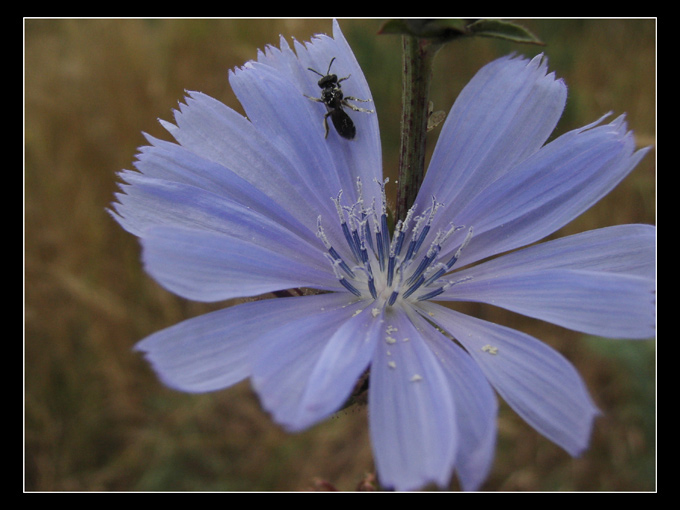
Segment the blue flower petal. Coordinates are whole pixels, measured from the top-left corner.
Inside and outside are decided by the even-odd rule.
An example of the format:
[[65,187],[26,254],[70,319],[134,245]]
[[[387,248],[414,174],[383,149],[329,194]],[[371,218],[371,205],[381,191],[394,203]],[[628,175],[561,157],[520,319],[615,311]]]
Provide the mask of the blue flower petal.
[[[498,406],[496,397],[486,378],[473,359],[461,348],[420,317],[412,317],[413,322],[418,324],[425,340],[442,365],[447,378],[456,411],[456,426],[458,433],[458,453],[455,460],[455,468],[462,487],[466,491],[477,490],[485,480],[492,466],[495,452],[497,429],[497,416]],[[425,311],[425,317],[429,317]]]
[[[326,141],[323,136],[323,112],[320,116],[311,111],[311,103],[291,81],[271,67],[257,62],[252,62],[230,74],[230,83],[255,128],[273,143],[290,160],[291,164],[298,172],[297,178],[301,179],[315,195],[326,197],[334,196],[339,189],[348,188],[340,182],[340,174],[329,154]],[[315,124],[320,136],[313,135]]]
[[355,302],[353,295],[346,293],[333,293],[302,298],[288,298],[284,300],[304,300],[304,305],[278,326],[262,332],[251,350],[253,366],[252,383],[262,402],[263,407],[269,411],[277,422],[291,431],[298,431],[310,426],[336,410],[344,401],[337,401],[337,406],[332,408],[311,408],[302,404],[310,383],[310,377],[334,334],[359,310],[367,305]]
[[529,272],[550,269],[572,269],[630,275],[651,279],[655,277],[656,263],[656,227],[652,225],[636,224],[605,227],[544,242],[507,254],[458,272],[457,276],[471,277],[476,281],[514,274],[525,274]]
[[655,310],[654,281],[634,276],[571,270],[547,270],[498,278],[479,285],[470,284],[469,294],[465,292],[465,285],[461,284],[459,291],[461,300],[485,302],[571,329],[594,335],[617,338],[648,339],[655,335]]
[[227,308],[187,320],[153,334],[138,343],[134,349],[143,353],[162,381],[169,387],[186,392],[208,392],[228,387],[251,375],[251,351],[256,339],[269,330],[276,329],[301,314],[307,314],[325,304],[329,299],[321,296],[257,301]]
[[[372,100],[372,94],[363,72],[341,30],[337,20],[333,20],[333,38],[322,34],[316,35],[309,44],[303,45],[306,51],[302,51],[302,44],[295,41],[296,51],[306,72],[306,95],[319,97],[318,76],[308,71],[309,67],[324,72],[333,57],[337,58],[331,70],[340,77],[351,76],[341,84],[344,95],[372,101],[366,102],[350,101],[362,108],[376,111],[372,114],[358,113],[347,110],[357,130],[357,135],[350,145],[338,137],[338,143],[330,143],[329,148],[337,168],[343,169],[340,174],[347,173],[351,185],[358,177],[364,184],[364,202],[369,205],[374,198],[378,204],[381,198],[375,186],[368,186],[376,180],[381,181],[383,177],[382,170],[382,151],[378,121],[378,112]],[[320,103],[310,103],[317,117],[323,110]],[[353,199],[358,199],[352,191]]]
[[557,230],[592,206],[616,186],[637,164],[646,153],[646,148],[635,152],[635,144],[631,133],[626,131],[626,125],[621,118],[609,124],[576,130],[563,135],[520,163],[510,172],[502,176],[477,195],[453,220],[457,225],[465,225],[474,229],[474,235],[458,262],[462,266],[490,256],[535,242]]
[[381,485],[398,490],[410,490],[417,489],[429,483],[434,483],[442,487],[448,484],[457,452],[458,439],[454,402],[444,370],[420,332],[402,310],[394,309],[386,314],[384,324],[391,332],[382,336],[378,343],[371,367],[369,395],[369,408],[370,430],[376,465]]
[[381,336],[381,330],[384,326],[381,320],[377,318],[373,307],[369,301],[364,301],[365,310],[359,310],[336,331],[327,343],[310,375],[306,390],[301,400],[302,422],[318,421],[318,416],[327,416],[338,409],[349,397],[358,379],[368,366],[372,357],[377,339]]
[[334,209],[325,196],[320,196],[307,186],[307,181],[300,179],[298,170],[290,160],[287,154],[283,153],[246,118],[220,102],[204,94],[192,92],[175,114],[176,126],[166,122],[162,123],[178,142],[185,148],[201,157],[222,165],[259,189],[275,203],[279,204],[309,228],[314,230],[316,219],[315,215],[324,212],[329,215],[335,214]]
[[[311,45],[296,44],[294,53],[281,38],[281,49],[270,47],[258,56],[258,61],[249,63],[230,73],[230,84],[256,129],[290,159],[293,167],[299,171],[299,178],[311,189],[323,197],[335,196],[341,188],[354,202],[358,199],[356,191],[356,179],[360,178],[366,186],[366,199],[368,204],[374,197],[372,184],[375,179],[381,179],[382,162],[379,132],[376,114],[346,110],[358,130],[354,140],[345,140],[336,133],[329,118],[329,133],[326,139],[323,120],[327,110],[322,103],[312,101],[308,97],[320,97],[319,75],[312,72],[309,67],[325,74],[331,59],[335,58],[331,72],[341,78],[350,77],[341,84],[344,96],[371,100],[370,91],[360,67],[338,28],[333,39],[324,35],[316,36]],[[375,110],[372,102],[349,101],[360,107]]]
[[618,338],[651,338],[655,332],[655,290],[654,269],[656,228],[646,225],[625,225],[579,234],[530,247],[456,273],[454,279],[461,280],[436,299],[485,302],[572,329],[596,335]]
[[316,235],[256,188],[222,166],[203,159],[174,144],[159,141],[161,147],[145,147],[137,166],[143,173],[124,171],[119,176],[129,184],[120,186],[124,193],[116,195],[119,202],[113,205],[115,219],[127,230],[140,237],[149,228],[161,225],[180,225],[226,233],[239,237],[252,238],[252,225],[258,224],[254,232],[268,232],[265,237],[270,238],[273,231],[289,238],[293,234],[314,249],[318,244]]
[[540,55],[531,60],[513,57],[504,57],[489,63],[477,73],[458,96],[443,127],[418,197],[420,208],[429,206],[431,196],[447,206],[448,219],[454,216],[487,185],[540,148],[554,129],[563,111],[567,92],[564,83],[547,72],[547,59]]
[[159,227],[148,230],[142,240],[145,269],[164,287],[180,296],[198,301],[216,301],[240,297],[254,296],[277,290],[299,287],[310,287],[325,290],[338,290],[342,288],[328,269],[315,269],[304,255],[297,257],[288,250],[286,254],[273,245],[269,248],[240,239],[212,232],[173,227]]
[[[177,144],[159,140],[149,136],[147,137],[152,145],[140,148],[139,160],[134,165],[143,175],[152,178],[195,186],[241,205],[249,210],[254,211],[280,223],[293,232],[308,240],[314,238],[315,224],[308,219],[309,215],[307,210],[302,220],[293,216],[287,208],[262,191],[262,186],[256,185],[252,179],[248,180],[221,164],[207,159]],[[121,172],[121,178],[129,183],[135,174],[131,172]],[[274,176],[266,182],[278,182]],[[290,191],[285,189],[279,191]]]
[[588,447],[593,421],[599,412],[593,403],[581,378],[571,363],[547,345],[524,333],[481,320],[429,303],[423,303],[423,308],[429,312],[428,318],[457,339],[475,360],[495,389],[514,410],[535,429],[574,456],[579,455]]
[[164,226],[175,227],[225,235],[258,245],[267,250],[275,250],[295,259],[305,259],[310,266],[332,273],[317,238],[283,211],[259,203],[256,194],[249,196],[246,192],[235,201],[229,197],[186,184],[150,178],[132,173],[124,175],[131,184],[120,186],[125,193],[117,195],[119,202],[114,205],[114,216],[125,229],[140,237],[146,237],[153,228]]

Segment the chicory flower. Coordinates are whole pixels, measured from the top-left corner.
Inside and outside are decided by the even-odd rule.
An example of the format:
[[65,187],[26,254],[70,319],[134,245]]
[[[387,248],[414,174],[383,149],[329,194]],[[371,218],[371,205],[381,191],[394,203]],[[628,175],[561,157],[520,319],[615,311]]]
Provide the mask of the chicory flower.
[[353,141],[340,137],[331,124],[327,138],[323,127],[325,105],[308,99],[319,96],[319,76],[308,69],[326,70],[331,60],[346,97],[372,98],[364,76],[336,22],[331,37],[320,35],[307,44],[281,42],[230,74],[230,83],[247,116],[201,93],[191,92],[175,114],[175,124],[162,122],[178,143],[150,138],[132,170],[120,173],[124,183],[111,212],[123,228],[141,239],[145,269],[166,289],[188,299],[206,302],[255,296],[290,288],[316,289],[317,294],[248,302],[191,319],[149,336],[137,345],[166,385],[186,392],[214,392],[249,378],[263,405],[287,431],[302,431],[340,409],[363,373],[370,368],[369,419],[375,462],[381,485],[398,490],[417,490],[430,482],[445,487],[455,471],[464,490],[479,489],[492,465],[496,437],[497,393],[534,428],[574,456],[586,449],[597,410],[575,368],[556,351],[527,334],[457,312],[455,301],[483,302],[589,334],[620,338],[650,338],[655,333],[655,227],[623,224],[534,245],[595,204],[632,170],[648,150],[638,150],[622,116],[607,123],[603,119],[546,142],[563,111],[567,95],[564,83],[548,72],[546,58],[504,57],[483,67],[459,95],[444,125],[416,204],[390,231],[388,224],[377,113],[347,111],[357,130]]

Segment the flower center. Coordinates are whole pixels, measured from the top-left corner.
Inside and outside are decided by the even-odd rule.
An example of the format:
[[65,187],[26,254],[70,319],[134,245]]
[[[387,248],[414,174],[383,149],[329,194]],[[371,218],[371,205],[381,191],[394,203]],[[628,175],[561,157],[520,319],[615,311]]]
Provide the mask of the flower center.
[[[417,205],[409,210],[405,219],[398,221],[391,237],[388,228],[385,183],[380,183],[381,203],[379,210],[374,204],[365,209],[361,195],[361,184],[358,179],[359,201],[351,206],[341,205],[342,190],[334,200],[344,238],[350,254],[343,258],[329,241],[322,226],[321,216],[317,222],[317,235],[322,241],[327,251],[326,255],[340,283],[350,292],[361,298],[371,298],[391,306],[401,300],[422,301],[435,297],[459,281],[448,280],[442,277],[451,270],[472,236],[471,227],[453,255],[439,257],[442,250],[451,240],[454,233],[466,227],[451,225],[435,233],[431,232],[433,221],[440,206],[433,197],[431,206],[421,214],[416,216],[414,211]],[[426,246],[425,241],[432,234],[431,240]]]

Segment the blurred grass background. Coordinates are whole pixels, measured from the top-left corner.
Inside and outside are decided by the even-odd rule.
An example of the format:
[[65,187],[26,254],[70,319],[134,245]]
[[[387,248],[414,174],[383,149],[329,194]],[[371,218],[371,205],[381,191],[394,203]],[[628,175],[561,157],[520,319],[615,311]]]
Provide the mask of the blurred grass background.
[[[242,111],[228,85],[227,70],[256,57],[256,49],[279,42],[279,33],[305,42],[315,33],[330,33],[331,21],[324,19],[234,20],[61,20],[25,19],[25,190],[24,488],[30,491],[307,490],[320,478],[349,491],[373,468],[365,408],[353,408],[304,433],[288,436],[261,409],[247,382],[210,395],[186,395],[164,388],[131,347],[145,335],[226,304],[191,304],[164,291],[141,270],[138,242],[104,213],[116,189],[116,171],[131,167],[138,146],[145,144],[141,131],[169,140],[156,118],[171,120],[171,111],[187,90],[201,90]],[[496,460],[484,490],[520,490],[644,491],[656,488],[655,344],[590,338],[489,307],[474,304],[467,311],[530,333],[563,352],[580,371],[604,415],[596,421],[591,449],[576,460],[529,428],[503,403]],[[460,90],[480,66],[512,50],[529,56],[545,51],[551,67],[569,86],[568,106],[556,134],[594,121],[606,112],[625,113],[640,146],[656,144],[656,20],[528,20],[520,21],[548,44],[544,47],[512,44],[490,39],[464,40],[444,47],[436,58],[432,95],[436,109],[448,110]],[[381,123],[385,170],[394,182],[398,160],[401,48],[398,36],[376,36],[381,19],[340,21],[370,84]],[[555,236],[618,223],[655,223],[656,191],[654,150],[614,192]],[[440,129],[430,133],[432,148]]]

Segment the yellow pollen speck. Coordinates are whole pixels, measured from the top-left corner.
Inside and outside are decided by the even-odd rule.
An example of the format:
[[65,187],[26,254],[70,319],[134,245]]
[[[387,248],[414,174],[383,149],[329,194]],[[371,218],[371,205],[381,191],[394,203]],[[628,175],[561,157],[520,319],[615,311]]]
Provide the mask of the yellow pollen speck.
[[394,338],[390,336],[388,336],[386,337],[386,341],[388,344],[392,344],[396,343],[397,340]]
[[482,347],[482,351],[487,352],[490,354],[495,355],[498,353],[498,348],[492,346],[488,344]]
[[377,317],[380,313],[380,309],[378,308],[373,308],[371,311],[371,313],[374,318]]
[[415,374],[411,377],[410,381],[413,382],[418,382],[422,380],[423,378],[419,374]]
[[389,361],[388,364],[389,367],[393,369],[396,369],[396,363],[393,361]]

